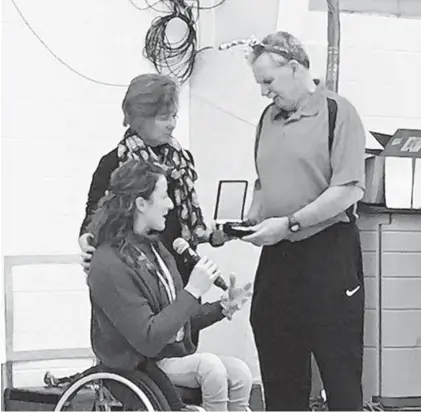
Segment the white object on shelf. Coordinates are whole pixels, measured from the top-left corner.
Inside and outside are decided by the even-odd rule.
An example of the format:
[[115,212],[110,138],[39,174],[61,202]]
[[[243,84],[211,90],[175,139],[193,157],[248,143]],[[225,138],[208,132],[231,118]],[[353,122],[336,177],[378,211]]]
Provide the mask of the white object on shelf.
[[416,209],[421,209],[421,159],[416,159],[415,162],[414,180],[413,185],[413,208]]
[[412,158],[396,157],[386,157],[385,162],[385,193],[386,207],[394,209],[410,209],[411,207],[413,180],[413,168],[412,164],[413,162]]

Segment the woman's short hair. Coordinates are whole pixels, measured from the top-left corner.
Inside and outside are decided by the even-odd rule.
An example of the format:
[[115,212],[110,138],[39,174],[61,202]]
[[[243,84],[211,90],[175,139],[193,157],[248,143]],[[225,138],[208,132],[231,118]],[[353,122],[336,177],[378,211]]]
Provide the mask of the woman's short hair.
[[112,173],[108,193],[101,199],[90,223],[87,229],[88,232],[93,234],[97,246],[105,242],[117,245],[133,232],[134,217],[136,208],[136,198],[141,197],[147,200],[150,198],[155,189],[156,184],[160,176],[165,176],[165,172],[160,166],[141,160],[136,160],[132,159],[124,163]]
[[271,33],[264,37],[262,41],[253,45],[250,55],[250,62],[253,63],[264,53],[270,53],[274,60],[278,63],[283,64],[287,61],[295,60],[308,69],[310,68],[310,64],[309,57],[302,44],[296,37],[287,32],[279,31],[280,32]]
[[143,74],[136,77],[131,81],[122,103],[122,107],[124,115],[124,125],[127,126],[130,116],[136,116],[146,118],[155,117],[158,115],[168,115],[173,112],[177,111],[178,107],[179,93],[179,86],[177,82],[169,76],[150,73],[152,74]]

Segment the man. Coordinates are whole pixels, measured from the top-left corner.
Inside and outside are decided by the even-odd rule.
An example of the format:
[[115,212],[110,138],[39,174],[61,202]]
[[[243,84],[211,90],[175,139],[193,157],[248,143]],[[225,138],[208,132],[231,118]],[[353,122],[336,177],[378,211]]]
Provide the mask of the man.
[[265,37],[262,42],[254,45],[249,57],[255,80],[260,85],[262,94],[274,102],[263,113],[257,132],[256,147],[256,168],[258,174],[249,218],[258,222],[253,228],[255,233],[242,239],[263,247],[256,276],[251,313],[251,322],[259,356],[267,410],[307,410],[310,392],[309,377],[310,356],[312,351],[319,366],[330,410],[362,410],[362,376],[364,292],[362,262],[359,235],[355,222],[355,205],[363,196],[365,179],[364,170],[365,131],[355,108],[344,98],[315,83],[309,71],[309,59],[300,42],[288,33],[278,32]]

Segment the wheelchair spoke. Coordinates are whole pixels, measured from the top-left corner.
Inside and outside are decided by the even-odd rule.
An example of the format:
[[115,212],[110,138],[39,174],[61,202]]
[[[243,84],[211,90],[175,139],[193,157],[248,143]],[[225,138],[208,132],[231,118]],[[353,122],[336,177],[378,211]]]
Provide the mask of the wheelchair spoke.
[[120,375],[107,372],[97,372],[82,378],[71,384],[65,391],[56,406],[55,411],[80,411],[84,410],[97,411],[151,411],[160,410],[158,404],[155,408],[148,397],[151,393],[147,393],[139,386],[140,382],[135,382]]

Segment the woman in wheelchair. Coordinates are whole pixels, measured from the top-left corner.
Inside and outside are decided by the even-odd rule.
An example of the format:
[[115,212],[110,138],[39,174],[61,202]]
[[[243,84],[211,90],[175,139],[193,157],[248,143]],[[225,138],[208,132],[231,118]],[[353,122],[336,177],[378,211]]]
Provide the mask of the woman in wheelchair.
[[159,233],[165,229],[166,216],[173,206],[167,194],[167,182],[164,171],[157,165],[131,159],[112,173],[109,192],[102,199],[88,229],[94,235],[96,250],[93,256],[88,277],[92,309],[91,338],[93,350],[101,363],[107,367],[133,372],[148,360],[155,362],[168,376],[175,385],[201,389],[203,406],[207,410],[247,410],[252,382],[250,370],[244,362],[237,358],[197,352],[191,338],[192,330],[200,330],[234,314],[251,295],[250,283],[243,288],[231,288],[221,301],[200,304],[199,299],[210,289],[220,272],[215,264],[207,258],[202,258],[194,268],[187,284],[184,288],[173,257],[159,240]]

